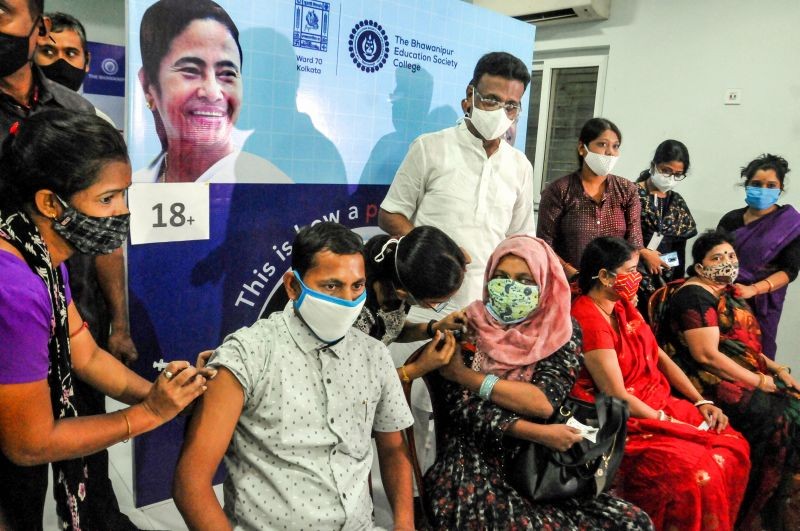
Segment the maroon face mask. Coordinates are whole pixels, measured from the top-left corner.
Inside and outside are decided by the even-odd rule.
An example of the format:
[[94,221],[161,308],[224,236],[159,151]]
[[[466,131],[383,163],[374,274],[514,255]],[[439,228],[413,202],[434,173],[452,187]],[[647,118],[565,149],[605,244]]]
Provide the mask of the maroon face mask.
[[635,297],[642,279],[642,275],[637,271],[617,274],[615,281],[612,287],[621,297],[631,302]]

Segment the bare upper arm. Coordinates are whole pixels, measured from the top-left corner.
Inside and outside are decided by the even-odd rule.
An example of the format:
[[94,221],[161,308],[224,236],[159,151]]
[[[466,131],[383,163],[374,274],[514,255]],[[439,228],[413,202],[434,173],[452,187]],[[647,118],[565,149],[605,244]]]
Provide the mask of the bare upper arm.
[[373,433],[379,453],[383,451],[402,449],[405,444],[405,440],[401,431],[384,432],[376,432]]
[[720,336],[718,327],[714,326],[712,327],[704,327],[687,330],[683,333],[686,343],[693,358],[702,363],[707,362],[709,358],[719,351],[719,342]]
[[69,342],[70,346],[71,364],[74,371],[80,377],[84,369],[98,347],[91,333],[88,329],[83,330],[83,320],[73,300],[68,306],[67,312],[68,316],[67,324],[70,336]]
[[219,367],[216,377],[207,383],[207,390],[198,402],[189,423],[175,476],[193,480],[211,479],[223,457],[226,450],[229,445],[244,404],[244,391],[236,377],[226,367]]
[[29,456],[34,456],[47,447],[54,425],[54,417],[51,405],[49,386],[47,380],[43,379],[35,382],[14,384],[0,384],[0,449],[15,462],[25,461]]
[[596,385],[602,392],[609,395],[619,397],[624,396],[628,393],[625,389],[624,381],[617,356],[616,351],[612,349],[597,349],[583,353],[584,357],[585,365]]

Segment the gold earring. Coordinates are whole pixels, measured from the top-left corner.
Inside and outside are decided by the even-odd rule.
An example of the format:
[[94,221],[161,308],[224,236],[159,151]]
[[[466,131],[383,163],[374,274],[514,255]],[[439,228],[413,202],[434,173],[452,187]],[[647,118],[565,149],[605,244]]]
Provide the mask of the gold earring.
[[147,101],[146,102],[146,107],[150,110],[152,111],[154,108],[153,102],[149,100]]

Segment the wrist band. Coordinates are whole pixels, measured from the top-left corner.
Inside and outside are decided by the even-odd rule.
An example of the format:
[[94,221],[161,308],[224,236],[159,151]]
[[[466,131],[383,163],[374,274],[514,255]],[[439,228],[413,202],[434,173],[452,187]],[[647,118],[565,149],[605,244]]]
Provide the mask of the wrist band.
[[435,332],[433,329],[433,325],[437,323],[438,322],[434,319],[433,319],[429,321],[429,322],[426,329],[428,337],[432,338],[435,336]]
[[494,386],[500,378],[495,375],[489,374],[485,376],[485,377],[479,389],[478,393],[481,398],[485,400],[489,400]]
[[791,374],[791,367],[787,366],[779,366],[778,370],[773,373],[777,376],[782,372],[785,371]]
[[126,422],[127,430],[127,438],[126,438],[121,442],[125,443],[129,442],[129,441],[131,437],[131,426],[128,418],[126,413],[124,412],[123,411],[123,415]]
[[406,371],[406,368],[404,364],[400,369],[402,377],[402,381],[407,383],[412,381],[411,380]]
[[708,405],[706,404],[714,405],[714,402],[710,400],[702,399],[697,401],[693,404],[695,407],[699,407],[703,405]]
[[666,414],[663,410],[659,410],[657,411],[658,415],[658,420],[660,421],[664,421],[668,418]]

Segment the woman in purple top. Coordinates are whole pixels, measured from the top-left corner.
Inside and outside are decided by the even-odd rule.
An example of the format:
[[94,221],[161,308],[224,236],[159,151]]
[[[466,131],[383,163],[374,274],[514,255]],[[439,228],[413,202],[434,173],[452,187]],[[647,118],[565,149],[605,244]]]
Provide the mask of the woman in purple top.
[[[58,515],[66,529],[101,529],[106,523],[89,521],[84,511],[93,494],[86,484],[90,472],[80,458],[166,423],[204,391],[206,378],[184,361],[172,362],[154,384],[147,382],[97,346],[69,296],[63,264],[76,250],[86,254],[110,253],[126,240],[129,215],[124,195],[132,176],[125,144],[116,129],[95,115],[55,109],[31,116],[21,125],[15,123],[2,147],[0,162],[0,479],[0,518],[12,529],[41,529],[48,463],[53,463],[54,491]],[[74,405],[73,377],[78,377],[111,397],[133,406],[115,413],[78,418]]]
[[777,330],[787,290],[787,285],[796,278],[800,269],[800,213],[791,205],[778,206],[777,202],[784,189],[785,176],[789,171],[788,162],[780,156],[765,154],[752,161],[742,169],[741,176],[745,181],[747,207],[736,209],[727,213],[719,222],[718,228],[733,233],[740,269],[737,285],[740,297],[749,300],[761,328],[762,335],[761,340],[764,354],[774,361],[777,348],[776,342]]
[[551,183],[542,193],[537,223],[537,236],[550,245],[558,256],[570,282],[578,277],[577,265],[585,247],[594,238],[602,236],[612,236],[625,239],[638,250],[643,261],[649,270],[657,271],[662,264],[657,252],[644,248],[640,221],[641,209],[637,186],[627,179],[610,174],[619,157],[622,135],[615,123],[603,118],[592,118],[584,124],[579,135],[577,150],[579,167],[576,171]]

